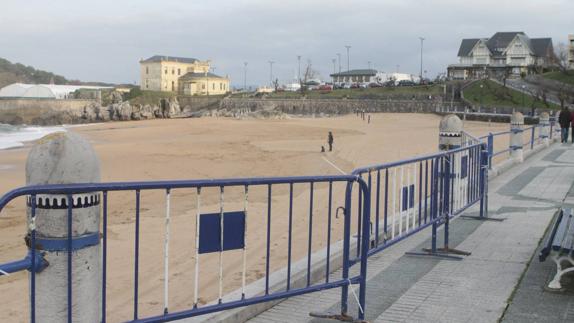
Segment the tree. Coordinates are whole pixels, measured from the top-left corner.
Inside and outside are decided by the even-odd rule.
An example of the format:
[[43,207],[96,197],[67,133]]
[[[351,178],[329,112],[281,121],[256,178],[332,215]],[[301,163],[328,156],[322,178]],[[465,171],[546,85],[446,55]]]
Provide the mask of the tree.
[[305,69],[304,68],[303,78],[299,80],[300,82],[300,88],[301,94],[305,94],[307,90],[307,83],[311,80],[318,77],[319,75],[317,71],[312,68],[312,65],[310,60],[308,60]]
[[562,42],[561,42],[557,45],[556,49],[555,58],[555,62],[560,71],[561,72],[567,74],[569,73],[568,47]]

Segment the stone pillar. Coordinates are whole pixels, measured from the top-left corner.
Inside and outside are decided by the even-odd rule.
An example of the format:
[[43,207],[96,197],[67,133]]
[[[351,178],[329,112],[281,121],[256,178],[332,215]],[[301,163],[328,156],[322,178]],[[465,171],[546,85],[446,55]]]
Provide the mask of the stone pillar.
[[[42,322],[67,322],[68,296],[68,254],[67,250],[68,236],[68,195],[41,194],[36,196],[36,209],[34,222],[36,229],[36,251],[44,254],[44,259],[50,264],[41,272],[36,274],[36,317]],[[72,194],[72,280],[72,318],[74,322],[101,322],[101,264],[99,227],[100,219],[100,192],[76,194]],[[78,135],[68,132],[64,133],[60,132],[43,137],[29,153],[26,165],[26,184],[31,185],[85,183],[100,182],[100,168],[98,159],[90,144]],[[28,223],[31,224],[31,198],[28,202]]]
[[450,114],[442,118],[439,125],[439,150],[446,150],[453,149],[461,147],[462,143],[462,130],[463,126],[462,122],[459,117],[453,114]]
[[540,131],[539,133],[544,145],[548,147],[550,143],[549,137],[550,139],[550,115],[546,112],[542,112],[539,117],[539,123]]
[[523,162],[523,137],[524,117],[521,112],[514,112],[511,117],[511,123],[510,127],[511,132],[510,137],[510,157],[515,160],[519,162]]

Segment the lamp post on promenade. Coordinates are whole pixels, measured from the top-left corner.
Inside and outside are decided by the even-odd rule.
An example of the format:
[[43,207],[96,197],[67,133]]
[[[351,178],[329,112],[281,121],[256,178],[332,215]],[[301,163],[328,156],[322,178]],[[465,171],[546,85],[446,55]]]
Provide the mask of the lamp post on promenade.
[[337,53],[338,59],[338,73],[341,73],[341,54],[339,53]]
[[349,51],[351,47],[350,45],[346,45],[345,47],[347,51],[347,72],[350,71],[350,60]]

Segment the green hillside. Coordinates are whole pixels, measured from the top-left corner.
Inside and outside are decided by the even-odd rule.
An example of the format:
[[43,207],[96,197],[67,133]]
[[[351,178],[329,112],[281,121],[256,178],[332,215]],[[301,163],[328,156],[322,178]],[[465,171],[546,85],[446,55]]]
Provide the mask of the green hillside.
[[35,69],[35,68],[18,63],[12,63],[6,59],[0,58],[0,88],[10,84],[18,82],[23,83],[33,83],[37,84],[41,83],[46,84],[52,81],[56,84],[66,84],[70,83],[65,77],[49,72]]
[[545,78],[554,80],[572,85],[574,85],[574,71],[570,70],[572,71],[568,71],[568,73],[558,72],[552,72],[544,73],[542,76]]

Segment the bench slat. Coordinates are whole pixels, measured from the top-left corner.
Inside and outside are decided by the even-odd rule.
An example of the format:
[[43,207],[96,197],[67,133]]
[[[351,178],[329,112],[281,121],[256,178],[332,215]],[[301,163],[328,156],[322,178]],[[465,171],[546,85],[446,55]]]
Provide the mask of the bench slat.
[[572,240],[571,238],[572,234],[572,230],[574,230],[574,223],[572,215],[572,209],[568,208],[563,209],[563,215],[557,229],[554,239],[552,243],[552,250],[557,251],[563,250],[568,252],[568,251],[572,250]]

